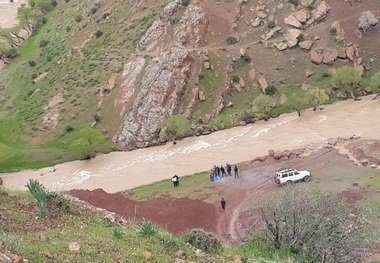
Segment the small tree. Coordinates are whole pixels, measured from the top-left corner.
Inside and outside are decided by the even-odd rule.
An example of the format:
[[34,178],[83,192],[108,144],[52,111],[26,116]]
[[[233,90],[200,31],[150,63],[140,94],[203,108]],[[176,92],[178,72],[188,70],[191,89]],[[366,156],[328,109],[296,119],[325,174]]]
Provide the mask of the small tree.
[[174,115],[171,117],[167,119],[160,124],[161,131],[160,132],[160,139],[164,141],[167,140],[175,140],[179,137],[185,136],[189,131],[190,129],[190,122],[186,117],[186,116],[180,114],[178,115]]
[[105,143],[105,136],[98,130],[90,127],[86,127],[81,129],[77,132],[73,134],[73,138],[69,148],[78,158],[83,159],[89,159],[95,156],[97,151],[104,147]]
[[332,77],[332,81],[337,87],[346,90],[344,91],[349,91],[352,93],[353,90],[359,86],[362,80],[361,74],[359,70],[354,67],[344,66],[337,69],[336,73],[334,73]]
[[379,95],[380,97],[380,71],[378,71],[378,72],[372,75],[370,79],[370,84],[369,84],[371,88],[372,92],[378,93],[374,99],[376,99]]
[[368,30],[375,26],[378,22],[379,21],[377,17],[371,12],[370,11],[366,11],[362,13],[358,20],[358,29],[362,31],[365,35],[366,34]]
[[264,119],[267,120],[271,117],[271,113],[273,109],[277,106],[277,100],[269,95],[261,94],[257,97],[256,97],[253,103],[253,108],[254,112],[255,110],[259,112]]
[[310,99],[310,104],[313,108],[314,111],[316,111],[318,106],[320,106],[325,100],[328,97],[325,90],[317,88],[309,91]]
[[306,92],[299,92],[297,93],[292,93],[288,98],[288,103],[291,108],[296,111],[299,117],[301,116],[301,112],[311,106],[311,98],[310,93]]
[[265,238],[271,242],[278,248],[288,248],[303,262],[362,262],[366,254],[368,245],[363,237],[367,230],[368,225],[365,213],[358,211],[353,214],[349,206],[342,200],[332,194],[321,192],[315,192],[308,190],[292,187],[288,187],[273,195],[259,201],[259,209],[262,220],[265,224],[265,228],[261,232]]
[[47,203],[48,191],[39,181],[31,178],[25,187],[27,187],[29,191],[37,201],[38,201],[40,210],[39,213],[39,217],[44,220],[47,216]]

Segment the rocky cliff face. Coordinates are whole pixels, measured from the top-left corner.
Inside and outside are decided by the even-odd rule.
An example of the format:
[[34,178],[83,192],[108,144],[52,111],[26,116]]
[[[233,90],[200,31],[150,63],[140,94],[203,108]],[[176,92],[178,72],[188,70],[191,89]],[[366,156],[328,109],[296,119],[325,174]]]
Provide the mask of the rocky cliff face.
[[[204,52],[198,49],[202,41],[204,33],[207,27],[207,20],[199,2],[194,1],[188,6],[179,22],[172,28],[171,18],[179,12],[184,10],[181,0],[175,0],[167,5],[160,14],[160,18],[153,24],[141,39],[134,58],[125,65],[122,77],[124,81],[122,85],[123,97],[118,101],[122,106],[121,116],[122,122],[119,133],[115,139],[125,148],[142,147],[157,144],[157,136],[160,123],[174,114],[183,112],[178,106],[182,96],[191,89],[188,84],[191,78],[198,78],[200,71],[200,65],[203,65]],[[199,94],[190,92],[193,101]],[[173,29],[171,35],[168,29]]]

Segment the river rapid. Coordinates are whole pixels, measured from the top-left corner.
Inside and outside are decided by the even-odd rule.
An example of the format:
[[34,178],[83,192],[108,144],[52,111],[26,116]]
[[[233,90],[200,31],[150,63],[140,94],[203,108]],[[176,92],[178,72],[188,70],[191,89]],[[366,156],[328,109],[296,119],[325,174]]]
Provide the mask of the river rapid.
[[349,137],[354,134],[366,139],[380,140],[380,100],[373,100],[373,96],[368,96],[359,101],[350,100],[329,105],[320,111],[305,110],[300,118],[294,113],[286,114],[268,121],[260,121],[251,125],[241,126],[226,130],[218,131],[206,136],[186,138],[176,144],[168,143],[166,145],[136,150],[129,152],[115,152],[99,155],[94,159],[83,161],[75,161],[37,170],[26,170],[14,173],[7,173],[1,174],[5,187],[16,190],[26,190],[25,185],[30,178],[38,179],[44,186],[53,191],[67,191],[73,189],[92,189],[101,188],[110,193],[118,192],[165,179],[169,179],[175,174],[182,176],[209,170],[214,165],[225,165],[227,162],[233,164],[254,159],[256,157],[268,154],[268,150],[282,151],[314,145],[320,145],[324,143],[330,138]]

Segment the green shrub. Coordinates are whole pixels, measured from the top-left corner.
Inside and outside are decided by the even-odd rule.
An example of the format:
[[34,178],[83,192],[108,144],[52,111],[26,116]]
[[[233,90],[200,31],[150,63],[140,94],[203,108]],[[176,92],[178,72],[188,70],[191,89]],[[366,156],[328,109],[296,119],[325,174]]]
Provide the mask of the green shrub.
[[236,75],[235,74],[232,78],[232,81],[236,83],[238,83],[240,81],[240,77]]
[[58,192],[49,192],[47,198],[47,200],[51,201],[54,204],[62,211],[65,213],[71,213],[72,211],[71,201],[62,194]]
[[243,111],[240,116],[240,120],[245,122],[248,123],[254,123],[255,121],[255,117],[256,117],[254,113],[250,111]]
[[50,43],[46,40],[41,40],[39,43],[39,47],[44,47],[48,45],[46,44]]
[[271,85],[270,86],[269,85],[265,91],[265,94],[267,95],[274,96],[272,95],[276,94],[277,90],[277,88]]
[[29,59],[28,64],[32,67],[36,66],[36,62],[34,60],[30,60]]
[[305,38],[304,34],[300,34],[297,38],[297,39],[299,42],[303,42],[305,39]]
[[298,6],[299,4],[299,0],[289,0],[289,3],[294,4],[292,5]]
[[20,242],[19,238],[16,236],[10,233],[8,233],[0,229],[0,240],[3,244],[3,246],[7,252],[8,251],[13,252],[19,246]]
[[330,33],[332,36],[336,36],[337,32],[337,29],[336,28],[332,28],[330,29]]
[[139,233],[146,236],[152,236],[156,235],[158,231],[157,227],[152,221],[148,220],[143,220],[138,228]]
[[124,233],[122,229],[118,227],[114,227],[116,228],[113,228],[112,233],[113,233],[113,237],[116,239],[120,239],[119,240],[123,239],[124,235]]
[[83,18],[81,14],[80,16],[79,14],[75,16],[75,20],[77,23],[81,22]]
[[276,22],[274,21],[269,21],[267,25],[269,29],[271,29],[275,27],[276,27]]
[[176,243],[175,242],[173,235],[170,233],[165,231],[161,233],[161,237],[160,239],[163,245],[167,247],[172,246]]
[[226,41],[228,45],[232,45],[237,43],[237,41],[236,37],[232,36],[228,36],[226,40]]
[[196,228],[198,229],[193,229],[189,232],[184,235],[185,241],[198,248],[205,251],[208,251],[221,248],[221,244],[216,235],[212,234],[214,233],[207,232],[202,229]]
[[26,185],[29,191],[36,200],[38,201],[40,208],[39,217],[44,220],[47,216],[47,201],[48,191],[38,180],[34,179],[29,179],[29,181]]
[[182,0],[182,5],[185,7],[189,5],[190,1],[191,0]]
[[103,34],[104,33],[100,30],[97,30],[95,33],[96,38],[98,38],[102,36]]

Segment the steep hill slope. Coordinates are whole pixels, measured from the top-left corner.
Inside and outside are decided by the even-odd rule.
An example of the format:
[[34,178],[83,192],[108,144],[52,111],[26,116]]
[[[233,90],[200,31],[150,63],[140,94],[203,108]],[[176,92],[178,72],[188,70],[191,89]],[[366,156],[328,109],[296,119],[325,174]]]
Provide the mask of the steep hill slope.
[[[252,101],[270,85],[277,87],[280,103],[285,103],[287,95],[302,84],[303,89],[330,87],[331,72],[343,65],[356,66],[368,76],[379,69],[379,63],[376,59],[378,34],[375,27],[366,35],[355,34],[358,18],[363,11],[370,10],[378,16],[380,9],[375,0],[361,2],[301,0],[297,7],[288,2],[244,0],[240,1],[184,1],[180,0],[108,1],[71,1],[59,1],[54,11],[47,15],[47,23],[19,49],[20,56],[0,72],[1,91],[0,112],[3,147],[25,144],[19,140],[36,145],[55,139],[70,130],[90,125],[96,126],[125,149],[158,144],[159,123],[175,114],[184,114],[192,121],[194,130],[201,126],[200,133],[233,126],[239,124],[241,112],[251,108]],[[338,93],[329,89],[332,98]],[[284,106],[279,113],[290,109]]]

